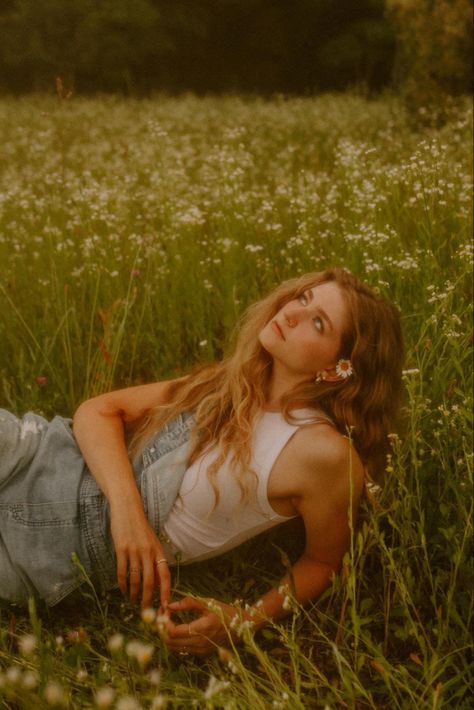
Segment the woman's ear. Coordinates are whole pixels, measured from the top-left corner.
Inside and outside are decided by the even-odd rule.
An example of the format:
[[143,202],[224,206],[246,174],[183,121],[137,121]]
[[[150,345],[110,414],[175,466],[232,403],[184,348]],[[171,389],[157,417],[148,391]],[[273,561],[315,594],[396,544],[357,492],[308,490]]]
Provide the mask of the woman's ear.
[[335,367],[327,368],[319,373],[318,373],[315,381],[318,382],[324,381],[331,382],[335,382],[347,379],[353,374],[353,368],[350,359],[340,358]]
[[319,381],[331,382],[335,382],[343,380],[345,376],[338,374],[335,367],[333,368],[328,368],[322,371],[317,375],[317,380],[319,377]]

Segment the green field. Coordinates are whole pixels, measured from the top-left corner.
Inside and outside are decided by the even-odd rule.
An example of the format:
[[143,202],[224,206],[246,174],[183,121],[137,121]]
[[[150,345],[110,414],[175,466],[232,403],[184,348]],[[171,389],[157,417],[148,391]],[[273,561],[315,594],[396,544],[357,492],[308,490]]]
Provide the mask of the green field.
[[[268,709],[469,708],[472,700],[472,493],[471,118],[469,102],[450,107],[445,125],[417,127],[395,97],[369,101],[354,94],[303,99],[161,98],[138,100],[35,97],[0,100],[0,405],[18,413],[29,410],[70,416],[82,399],[113,388],[164,378],[222,356],[242,309],[283,279],[331,265],[344,265],[394,300],[401,308],[407,348],[404,409],[383,485],[366,509],[340,576],[312,608],[297,609],[291,619],[254,636],[247,630],[233,653],[204,661],[168,656],[155,629],[141,621],[139,611],[114,594],[98,600],[86,585],[84,596],[53,611],[0,607],[0,708],[72,707]],[[301,547],[301,531],[291,526],[213,561],[175,573],[176,591],[251,602],[280,576]]]

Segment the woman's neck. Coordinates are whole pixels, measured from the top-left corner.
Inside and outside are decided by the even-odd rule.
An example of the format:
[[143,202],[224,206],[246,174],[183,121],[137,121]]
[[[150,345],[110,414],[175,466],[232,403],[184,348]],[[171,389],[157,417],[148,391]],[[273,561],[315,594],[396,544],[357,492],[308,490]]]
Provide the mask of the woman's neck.
[[271,375],[268,383],[266,401],[264,409],[267,411],[281,411],[282,408],[281,403],[283,397],[291,391],[304,380],[289,375],[280,371],[276,362],[274,364]]

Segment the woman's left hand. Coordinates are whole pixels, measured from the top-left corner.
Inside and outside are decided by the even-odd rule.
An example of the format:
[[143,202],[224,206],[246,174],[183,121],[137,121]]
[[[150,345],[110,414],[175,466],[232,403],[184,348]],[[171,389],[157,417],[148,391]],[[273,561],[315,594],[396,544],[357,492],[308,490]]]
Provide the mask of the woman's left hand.
[[212,600],[199,601],[190,597],[186,597],[180,601],[168,604],[168,611],[177,612],[194,610],[200,612],[200,615],[189,623],[177,624],[170,620],[167,626],[166,646],[172,651],[183,655],[188,654],[204,656],[216,651],[218,647],[229,645],[232,633],[229,625],[233,618],[237,614],[237,610],[230,605]]

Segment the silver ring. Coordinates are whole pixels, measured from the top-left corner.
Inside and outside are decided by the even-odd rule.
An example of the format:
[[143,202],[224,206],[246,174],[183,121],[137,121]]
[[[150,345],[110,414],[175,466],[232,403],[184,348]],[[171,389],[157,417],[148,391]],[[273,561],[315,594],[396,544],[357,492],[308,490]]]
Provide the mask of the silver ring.
[[159,566],[158,565],[160,564],[165,563],[167,564],[167,559],[165,558],[162,558],[155,560],[155,565]]

